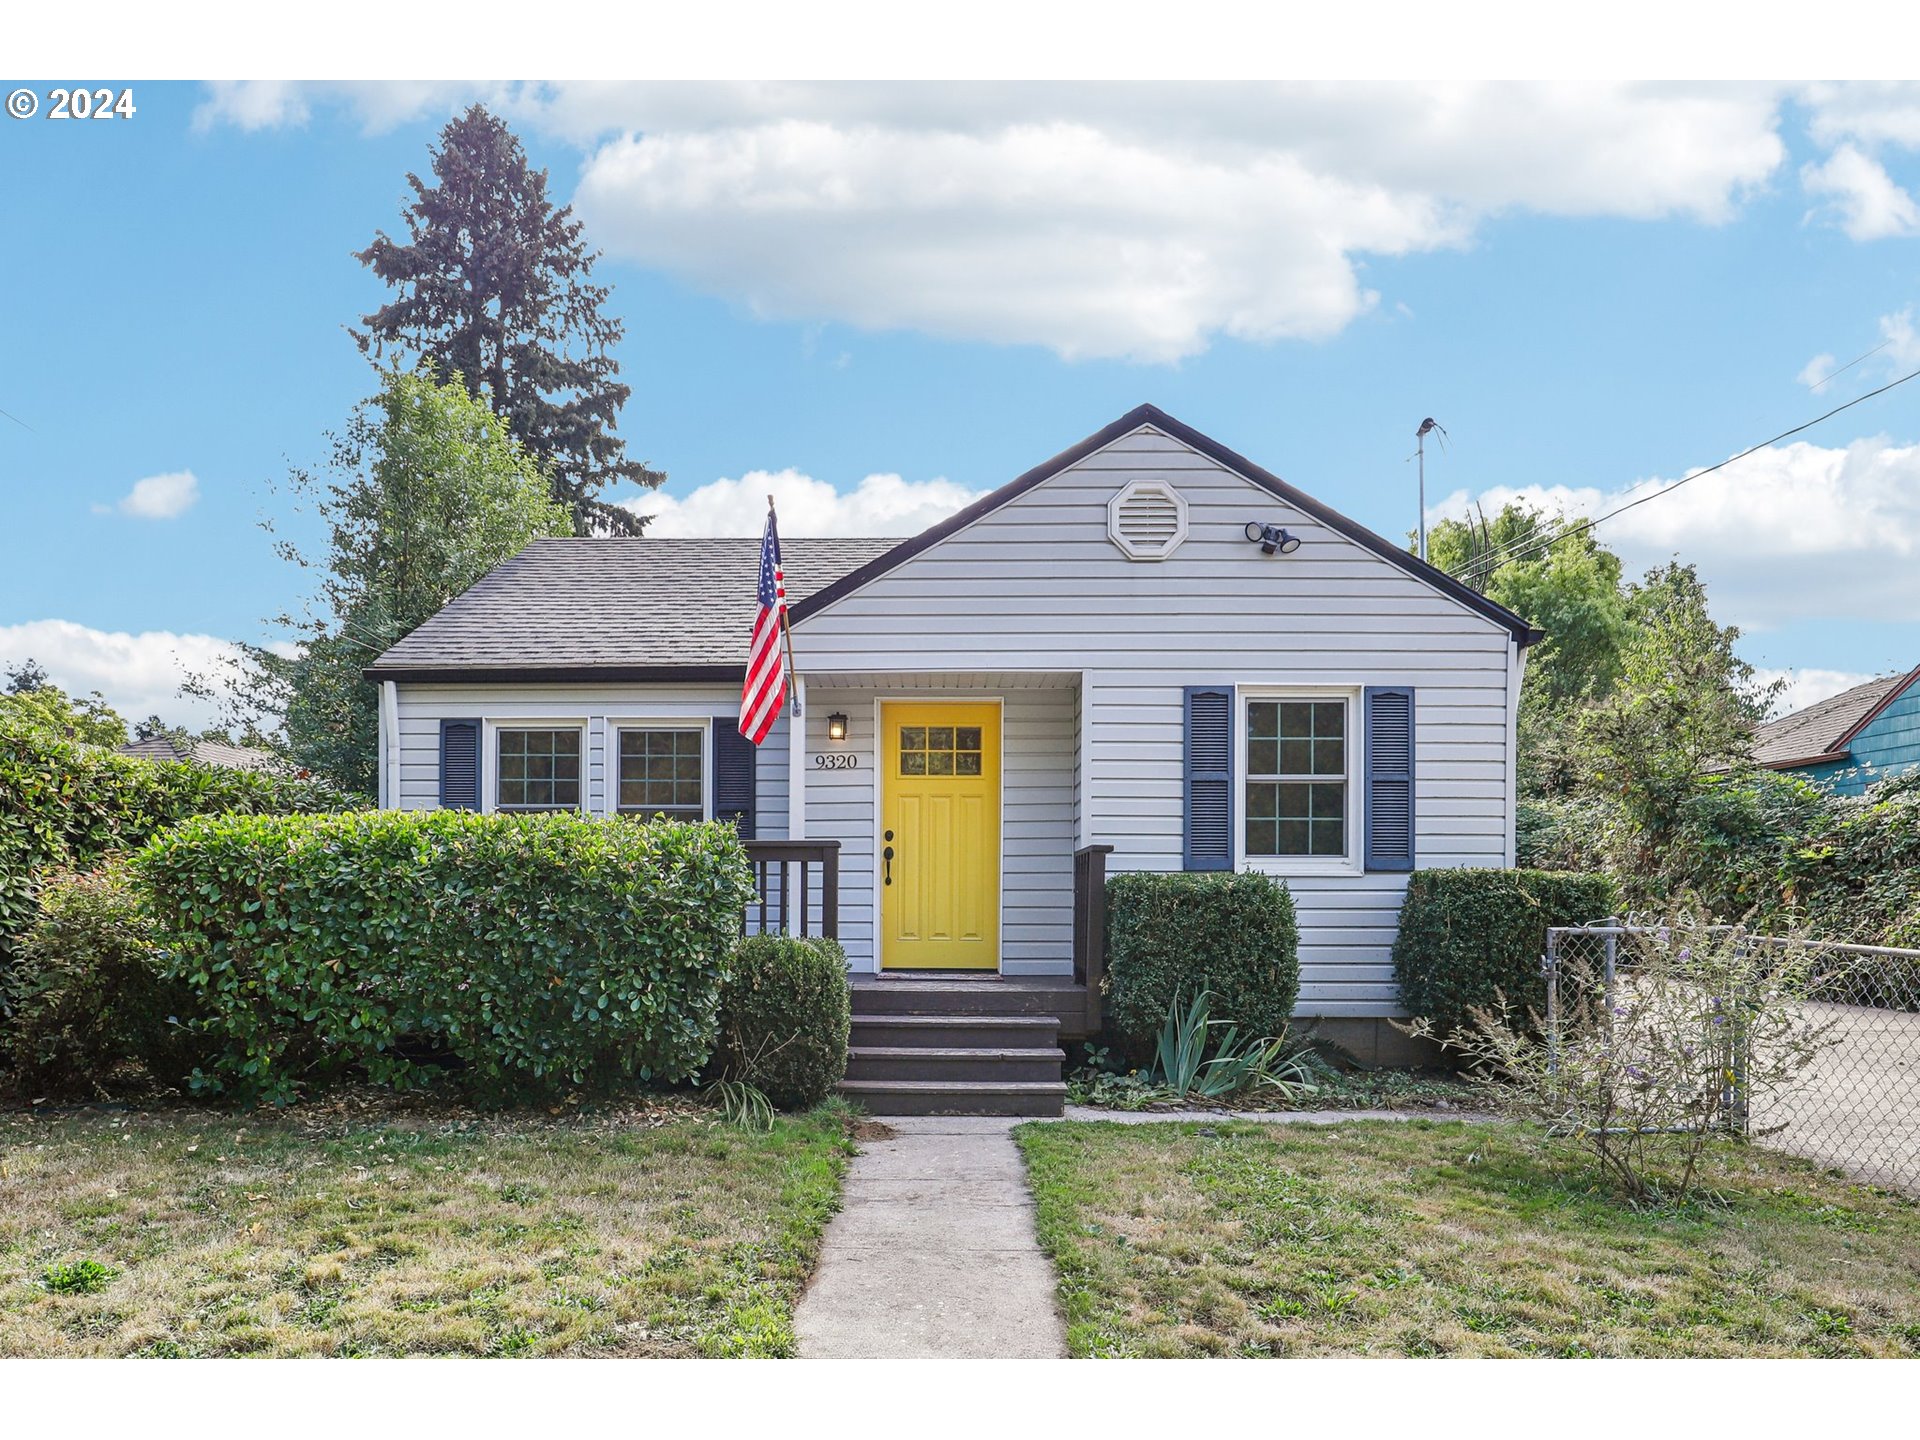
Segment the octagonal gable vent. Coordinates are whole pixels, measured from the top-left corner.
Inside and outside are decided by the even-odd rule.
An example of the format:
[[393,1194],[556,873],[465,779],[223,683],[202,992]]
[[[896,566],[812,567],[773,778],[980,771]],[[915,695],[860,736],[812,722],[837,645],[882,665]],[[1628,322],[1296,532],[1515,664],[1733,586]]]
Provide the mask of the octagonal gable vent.
[[1109,535],[1115,545],[1135,561],[1160,561],[1174,552],[1188,535],[1187,501],[1172,486],[1158,481],[1136,480],[1123,487],[1109,503]]

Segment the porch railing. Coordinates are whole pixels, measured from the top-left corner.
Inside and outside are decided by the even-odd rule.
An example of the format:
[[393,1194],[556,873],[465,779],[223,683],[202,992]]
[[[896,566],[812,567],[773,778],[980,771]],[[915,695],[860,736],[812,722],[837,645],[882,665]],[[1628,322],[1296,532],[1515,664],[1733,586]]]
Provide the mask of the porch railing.
[[1098,1033],[1101,1023],[1101,1004],[1106,954],[1106,860],[1115,848],[1109,844],[1097,844],[1084,847],[1075,852],[1072,948],[1073,969],[1076,982],[1085,987],[1087,1026],[1088,1034]]
[[755,874],[756,893],[742,920],[746,933],[782,933],[838,940],[840,841],[756,840],[743,842]]

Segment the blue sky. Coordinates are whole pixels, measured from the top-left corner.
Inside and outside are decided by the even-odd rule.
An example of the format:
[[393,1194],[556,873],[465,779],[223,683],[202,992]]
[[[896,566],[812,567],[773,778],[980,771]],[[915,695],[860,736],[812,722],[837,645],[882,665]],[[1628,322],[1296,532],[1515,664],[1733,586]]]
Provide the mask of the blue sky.
[[[632,451],[670,473],[659,529],[753,531],[766,472],[778,474],[787,529],[906,533],[1150,399],[1385,534],[1413,525],[1412,430],[1431,413],[1452,437],[1429,467],[1429,501],[1524,492],[1590,514],[1639,484],[1665,485],[1920,365],[1920,93],[1897,88],[1516,91],[1381,98],[1347,89],[1203,87],[142,86],[132,121],[0,123],[4,274],[0,418],[0,662],[33,652],[67,685],[100,689],[133,714],[200,715],[172,694],[179,672],[300,601],[306,581],[274,555],[259,517],[305,534],[269,487],[293,462],[313,462],[372,377],[344,328],[384,297],[350,252],[398,222],[405,181],[454,104],[485,95],[508,114],[562,197],[577,200],[629,334],[619,357],[635,393],[622,422]],[[1697,562],[1756,665],[1798,672],[1803,698],[1920,658],[1920,380],[1779,447],[1640,507],[1600,531],[1638,567],[1674,553]]]

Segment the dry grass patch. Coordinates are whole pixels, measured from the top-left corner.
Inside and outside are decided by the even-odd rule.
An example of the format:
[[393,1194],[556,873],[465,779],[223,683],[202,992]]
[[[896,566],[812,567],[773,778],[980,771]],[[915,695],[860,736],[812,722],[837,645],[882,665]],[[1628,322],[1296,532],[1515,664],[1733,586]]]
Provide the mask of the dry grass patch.
[[1724,1143],[1710,1151],[1704,1195],[1681,1209],[1635,1209],[1602,1185],[1579,1154],[1543,1145],[1523,1126],[1363,1122],[1322,1129],[1225,1123],[1214,1125],[1027,1124],[1018,1133],[1037,1199],[1040,1240],[1056,1260],[1072,1353],[1084,1356],[1305,1355],[1920,1356],[1920,1208],[1765,1150]]
[[683,1104],[568,1119],[399,1109],[236,1115],[194,1110],[144,1114],[0,1115],[0,1355],[787,1355],[793,1350],[792,1313],[836,1200],[850,1145],[838,1113],[781,1119],[769,1135],[719,1125],[710,1112]]

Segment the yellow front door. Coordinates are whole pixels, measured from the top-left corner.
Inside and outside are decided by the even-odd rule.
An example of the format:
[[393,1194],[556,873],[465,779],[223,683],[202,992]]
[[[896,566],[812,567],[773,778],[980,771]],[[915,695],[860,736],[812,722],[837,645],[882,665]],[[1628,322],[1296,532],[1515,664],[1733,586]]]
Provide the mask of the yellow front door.
[[882,833],[879,857],[883,968],[996,970],[999,958],[1001,748],[999,706],[974,703],[884,703],[881,716]]

